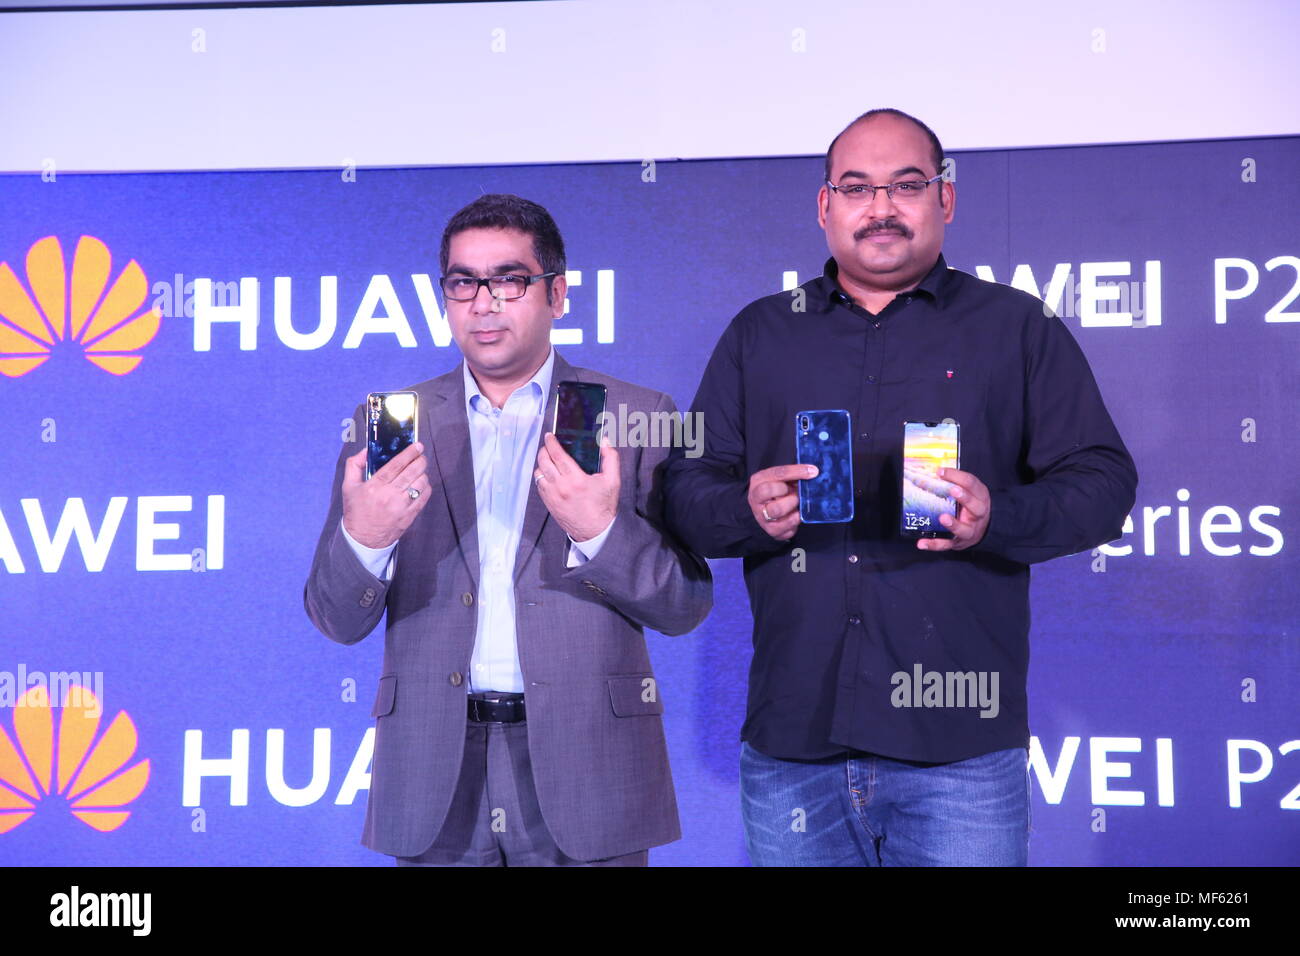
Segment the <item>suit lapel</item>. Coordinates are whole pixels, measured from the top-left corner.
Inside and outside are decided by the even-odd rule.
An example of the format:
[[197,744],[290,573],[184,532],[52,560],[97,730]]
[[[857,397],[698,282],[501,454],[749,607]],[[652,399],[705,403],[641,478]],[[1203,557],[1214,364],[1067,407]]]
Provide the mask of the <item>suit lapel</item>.
[[[522,569],[531,555],[550,517],[549,513],[537,490],[536,483],[532,478],[535,465],[528,470],[529,482],[529,494],[514,569],[514,579],[517,580]],[[533,450],[533,462],[544,443],[544,437],[551,429],[555,411],[556,385],[563,381],[581,381],[579,374],[556,350],[549,393],[545,398],[543,417],[537,446]]]
[[476,523],[477,509],[474,485],[474,470],[468,422],[462,365],[458,364],[453,371],[434,380],[428,402],[422,406],[422,439],[445,495],[458,543],[476,587],[480,576]]

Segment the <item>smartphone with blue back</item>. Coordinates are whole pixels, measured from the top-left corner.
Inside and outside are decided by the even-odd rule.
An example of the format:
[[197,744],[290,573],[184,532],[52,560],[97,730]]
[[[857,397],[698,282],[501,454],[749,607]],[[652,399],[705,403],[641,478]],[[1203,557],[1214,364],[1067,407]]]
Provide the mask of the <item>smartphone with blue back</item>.
[[956,518],[956,500],[951,496],[952,484],[938,477],[939,468],[960,468],[960,428],[957,422],[947,420],[939,422],[925,422],[909,421],[904,423],[901,534],[912,537],[952,538],[953,534],[940,523],[940,516],[944,513]]
[[599,472],[600,454],[599,440],[603,414],[606,410],[607,390],[603,384],[572,381],[564,381],[557,384],[552,431],[561,445],[585,473],[591,475]]
[[408,446],[418,441],[418,397],[415,391],[371,392],[367,397],[367,479]]
[[796,449],[796,463],[811,464],[818,468],[817,477],[799,480],[799,504],[801,522],[810,524],[850,522],[854,516],[854,502],[852,456],[852,433],[850,415],[846,409],[800,411],[795,415]]

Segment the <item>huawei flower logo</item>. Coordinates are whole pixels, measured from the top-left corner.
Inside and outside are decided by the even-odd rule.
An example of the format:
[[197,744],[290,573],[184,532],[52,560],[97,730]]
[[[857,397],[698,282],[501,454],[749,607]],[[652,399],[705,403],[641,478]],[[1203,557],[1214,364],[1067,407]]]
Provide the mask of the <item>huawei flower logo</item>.
[[74,816],[98,831],[107,832],[119,828],[131,814],[120,808],[138,798],[149,779],[149,760],[143,760],[123,770],[137,748],[136,726],[125,711],[120,712],[96,742],[102,710],[92,692],[83,686],[68,686],[57,723],[45,687],[31,688],[18,700],[13,721],[17,747],[0,725],[0,835],[14,829],[34,814],[37,803],[56,793],[65,797]]
[[79,238],[69,277],[59,238],[50,236],[33,243],[26,256],[26,289],[7,262],[0,262],[0,373],[10,378],[21,376],[47,361],[56,342],[67,341],[78,344],[89,361],[115,375],[124,375],[137,367],[143,357],[136,353],[153,339],[162,321],[158,308],[136,314],[142,308],[149,288],[141,267],[132,259],[110,285],[111,256],[106,245],[92,235]]

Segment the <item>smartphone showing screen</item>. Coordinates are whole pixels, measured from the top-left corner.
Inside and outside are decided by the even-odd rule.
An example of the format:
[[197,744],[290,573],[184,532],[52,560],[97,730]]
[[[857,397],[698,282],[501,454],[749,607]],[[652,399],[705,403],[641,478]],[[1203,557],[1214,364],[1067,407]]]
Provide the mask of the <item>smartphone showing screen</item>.
[[370,393],[367,398],[367,479],[405,448],[418,440],[418,395],[412,391]]
[[588,475],[599,471],[599,428],[606,403],[606,387],[602,384],[565,381],[557,384],[557,390],[552,431],[561,445]]
[[795,413],[796,463],[814,465],[819,469],[816,478],[799,480],[799,500],[801,521],[809,524],[849,522],[854,518],[854,504],[850,415],[847,410],[812,410]]
[[918,537],[952,538],[952,532],[943,527],[939,519],[943,513],[956,517],[956,501],[950,496],[951,484],[938,477],[939,468],[960,468],[960,426],[954,422],[908,422],[904,423],[903,469],[901,530],[904,535]]

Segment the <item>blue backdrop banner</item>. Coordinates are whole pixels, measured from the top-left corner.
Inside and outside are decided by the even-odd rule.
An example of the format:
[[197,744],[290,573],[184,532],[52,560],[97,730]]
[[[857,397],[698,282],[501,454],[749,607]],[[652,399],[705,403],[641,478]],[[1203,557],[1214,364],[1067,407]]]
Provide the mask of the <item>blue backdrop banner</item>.
[[[7,864],[391,864],[359,845],[373,737],[370,705],[380,671],[381,629],[351,648],[329,642],[306,620],[301,593],[328,502],[334,463],[353,409],[368,391],[399,389],[453,368],[458,361],[437,290],[439,234],[451,213],[483,192],[515,192],[549,207],[564,234],[569,254],[569,312],[555,324],[554,344],[572,362],[668,392],[685,409],[721,330],[747,302],[818,275],[828,253],[814,214],[822,157],[552,166],[0,177],[0,392],[4,399],[0,516],[0,862]],[[950,266],[1034,292],[1062,317],[1085,351],[1142,479],[1129,525],[1115,543],[1033,569],[1030,706],[1033,864],[1295,864],[1300,858],[1300,670],[1296,647],[1300,352],[1300,138],[1273,139],[956,153],[949,170],[959,199],[944,251]],[[690,636],[650,636],[685,835],[651,854],[653,864],[745,864],[737,774],[751,623],[737,561],[715,561],[716,609]]]

